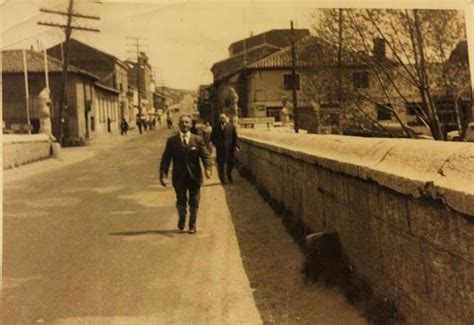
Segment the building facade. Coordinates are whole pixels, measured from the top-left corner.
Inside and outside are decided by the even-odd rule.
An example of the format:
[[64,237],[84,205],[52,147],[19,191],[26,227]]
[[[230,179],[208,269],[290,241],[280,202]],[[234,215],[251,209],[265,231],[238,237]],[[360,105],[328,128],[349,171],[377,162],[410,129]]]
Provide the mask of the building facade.
[[[64,139],[72,144],[81,143],[91,136],[91,125],[92,109],[95,96],[95,89],[98,76],[74,66],[69,66],[69,75],[66,87],[66,108],[64,112]],[[2,64],[3,120],[7,129],[24,129],[28,123],[22,50],[2,51]],[[43,52],[26,51],[28,78],[30,118],[34,133],[39,131],[39,121],[42,113],[39,108],[39,93],[46,88],[46,81]],[[47,56],[48,74],[51,100],[49,112],[51,121],[53,135],[59,140],[62,125],[61,120],[60,100],[62,76],[62,63],[53,57]]]
[[125,61],[127,66],[128,80],[131,85],[137,90],[140,100],[139,111],[138,113],[145,117],[151,114],[155,114],[154,105],[153,107],[154,101],[153,94],[155,91],[153,84],[153,80],[152,69],[147,55],[143,52],[141,52],[138,57],[138,63],[129,60]]
[[[266,32],[232,43],[229,47],[229,58],[218,62],[213,65],[211,69],[214,77],[213,89],[215,92],[215,96],[213,119],[217,122],[217,116],[221,112],[229,105],[228,101],[229,93],[232,93],[231,87],[236,92],[239,98],[238,104],[240,112],[239,116],[252,116],[250,112],[251,108],[248,102],[249,83],[248,82],[249,66],[256,62],[277,52],[290,45],[291,37],[291,30],[287,29],[281,30],[273,30]],[[297,41],[309,35],[309,30],[305,29],[295,30],[293,37]]]
[[[104,87],[115,90],[113,92],[118,94],[116,97],[117,102],[112,105],[118,106],[119,112],[118,120],[124,118],[130,123],[134,118],[133,105],[129,104],[128,83],[128,66],[123,62],[114,56],[75,39],[70,39],[69,62],[73,65],[99,76],[99,85],[98,92],[102,91]],[[47,49],[48,54],[60,60],[62,60],[64,43],[62,43]]]

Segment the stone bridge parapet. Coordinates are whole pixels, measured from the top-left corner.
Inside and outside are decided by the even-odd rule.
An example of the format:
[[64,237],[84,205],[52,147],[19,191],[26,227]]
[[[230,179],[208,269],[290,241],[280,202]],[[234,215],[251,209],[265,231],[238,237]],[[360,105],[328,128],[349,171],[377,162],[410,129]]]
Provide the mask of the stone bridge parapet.
[[18,166],[35,161],[48,158],[51,156],[51,141],[48,135],[44,134],[24,135],[10,135],[4,134],[2,137],[2,159],[3,170]]
[[252,174],[258,185],[262,186],[272,197],[315,232],[334,231],[338,233],[345,253],[356,274],[369,282],[376,293],[391,298],[410,323],[425,324],[474,323],[474,145],[469,143],[437,142],[428,140],[363,138],[332,135],[282,133],[274,131],[240,130],[240,149],[238,159]]

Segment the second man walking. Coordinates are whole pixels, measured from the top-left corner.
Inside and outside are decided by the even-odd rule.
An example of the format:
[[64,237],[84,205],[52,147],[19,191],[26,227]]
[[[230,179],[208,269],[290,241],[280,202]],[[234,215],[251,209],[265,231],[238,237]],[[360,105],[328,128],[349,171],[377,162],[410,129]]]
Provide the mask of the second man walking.
[[212,129],[211,140],[216,149],[216,156],[219,178],[222,184],[226,184],[226,175],[228,181],[233,183],[232,172],[234,166],[235,152],[237,144],[237,135],[235,127],[232,124],[228,123],[228,118],[223,112],[219,117],[219,124]]

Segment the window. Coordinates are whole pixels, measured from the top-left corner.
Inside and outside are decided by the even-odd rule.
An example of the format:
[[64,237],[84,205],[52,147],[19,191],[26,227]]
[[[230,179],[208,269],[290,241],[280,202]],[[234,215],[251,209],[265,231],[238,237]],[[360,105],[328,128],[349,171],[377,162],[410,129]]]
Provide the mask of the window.
[[275,118],[275,122],[280,122],[281,109],[283,109],[280,107],[267,107],[266,110],[266,116],[269,117],[273,117]]
[[369,76],[368,72],[354,72],[353,75],[353,86],[356,88],[368,88],[369,86]]
[[103,120],[103,102],[101,97],[99,97],[99,105],[98,109],[99,107],[98,113],[99,111],[99,122],[100,124]]
[[391,120],[392,118],[392,110],[391,112],[392,105],[390,104],[377,104],[377,120],[380,121],[384,121]]
[[[287,90],[292,90],[293,88],[293,76],[290,74],[285,74],[284,77],[284,89]],[[295,77],[295,88],[296,90],[300,90],[300,81],[299,74],[296,74]]]
[[341,123],[340,122],[339,114],[332,112],[327,112],[329,113],[325,113],[321,114],[321,125],[324,126],[337,126]]
[[421,115],[422,111],[422,103],[417,103],[413,102],[415,103],[406,103],[406,107],[407,123],[410,126],[419,126],[423,125],[423,123],[419,117],[418,115]]

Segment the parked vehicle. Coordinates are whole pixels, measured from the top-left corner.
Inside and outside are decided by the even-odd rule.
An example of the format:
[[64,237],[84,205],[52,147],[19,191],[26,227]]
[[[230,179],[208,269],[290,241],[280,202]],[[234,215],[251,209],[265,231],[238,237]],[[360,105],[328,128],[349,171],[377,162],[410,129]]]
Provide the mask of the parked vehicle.
[[[470,142],[474,142],[474,122],[469,122],[466,128],[466,132],[465,136],[464,141]],[[462,138],[458,129],[453,131],[447,133],[447,140],[450,141],[462,141]]]
[[383,122],[379,124],[381,124],[384,127],[377,126],[376,124],[372,130],[360,130],[354,129],[348,130],[344,130],[343,134],[345,135],[360,136],[365,137],[398,138],[407,138],[420,139],[431,140],[435,139],[431,136],[418,132],[413,128],[407,125],[406,128],[410,134],[410,136],[407,135],[402,127],[399,123],[387,122]]

